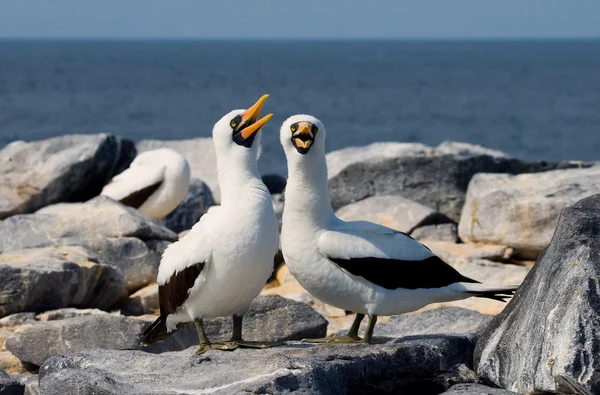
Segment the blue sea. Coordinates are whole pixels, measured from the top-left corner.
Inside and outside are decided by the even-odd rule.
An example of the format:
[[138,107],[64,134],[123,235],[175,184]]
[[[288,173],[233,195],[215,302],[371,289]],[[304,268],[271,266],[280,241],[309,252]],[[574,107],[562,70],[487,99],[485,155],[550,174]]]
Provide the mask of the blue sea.
[[445,140],[467,141],[502,150],[519,158],[546,160],[600,160],[600,41],[511,41],[436,42],[428,41],[12,41],[0,41],[0,147],[16,139],[31,141],[69,133],[111,133],[133,139],[184,139],[210,135],[213,123],[230,110],[249,106],[264,93],[271,94],[263,110],[276,114],[263,133],[264,153],[278,160],[285,160],[278,141],[279,126],[286,117],[296,113],[309,113],[322,119],[328,131],[328,150],[378,141],[422,142],[433,146]]

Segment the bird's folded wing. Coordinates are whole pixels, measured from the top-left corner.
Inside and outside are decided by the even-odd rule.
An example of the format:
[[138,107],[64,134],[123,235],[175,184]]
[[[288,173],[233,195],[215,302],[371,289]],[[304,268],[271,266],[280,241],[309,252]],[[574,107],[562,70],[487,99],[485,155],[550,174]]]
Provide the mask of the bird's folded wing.
[[139,165],[134,166],[132,163],[132,166],[112,179],[103,189],[101,194],[121,202],[127,206],[138,207],[146,201],[150,195],[158,189],[164,180],[165,167],[160,165],[149,166]]
[[349,222],[346,227],[338,230],[325,232],[318,240],[318,249],[322,255],[347,272],[387,289],[398,289],[439,288],[458,282],[475,282],[461,274],[434,254],[426,247],[402,232],[372,224],[368,226],[364,223],[355,223]]

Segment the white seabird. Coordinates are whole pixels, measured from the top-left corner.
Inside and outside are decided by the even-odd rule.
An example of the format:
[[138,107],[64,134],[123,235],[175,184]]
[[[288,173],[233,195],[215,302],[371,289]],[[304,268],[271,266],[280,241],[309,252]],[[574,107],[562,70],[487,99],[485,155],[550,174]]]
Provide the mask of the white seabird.
[[113,178],[102,190],[101,195],[107,196],[137,210],[151,219],[157,220],[166,216],[179,206],[187,193],[190,181],[190,170],[188,162],[180,153],[168,148],[155,149],[138,154],[127,169]]
[[[231,350],[239,346],[264,347],[275,344],[246,342],[242,340],[242,318],[254,298],[259,294],[272,272],[274,258],[279,246],[278,224],[273,208],[270,195],[260,176],[256,159],[260,138],[260,128],[271,118],[272,113],[257,121],[264,100],[269,96],[265,95],[249,109],[232,111],[216,123],[213,129],[213,137],[217,158],[218,178],[221,190],[221,206],[212,206],[187,235],[168,247],[162,257],[157,280],[159,287],[160,317],[144,332],[142,342],[150,344],[165,338],[183,323],[194,321],[198,332],[200,347],[197,353],[202,353],[212,348]],[[233,315],[233,333],[230,343],[211,343],[204,332],[202,320],[212,318]]]
[[[354,323],[346,336],[310,340],[306,341],[342,343],[370,342],[377,317],[401,314],[417,310],[429,304],[464,299],[474,296],[503,301],[514,293],[516,287],[492,286],[484,285],[461,274],[434,254],[424,245],[399,231],[366,221],[345,222],[334,215],[328,196],[328,181],[325,154],[325,128],[319,120],[309,115],[295,115],[284,121],[280,131],[280,139],[286,155],[288,164],[288,179],[285,194],[281,243],[283,255],[291,273],[306,290],[316,298],[330,305],[357,313]],[[359,325],[365,315],[369,316],[368,328],[362,340],[358,335]]]

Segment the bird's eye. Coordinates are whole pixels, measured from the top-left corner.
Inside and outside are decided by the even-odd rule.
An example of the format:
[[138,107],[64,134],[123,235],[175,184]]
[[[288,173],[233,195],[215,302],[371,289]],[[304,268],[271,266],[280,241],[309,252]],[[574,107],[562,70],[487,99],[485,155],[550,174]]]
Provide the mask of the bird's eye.
[[314,134],[316,135],[318,131],[318,128],[315,126],[313,126],[313,134]]
[[230,125],[233,129],[234,128],[237,126],[237,122],[234,120],[233,119],[230,123]]
[[295,124],[291,126],[290,129],[293,133],[294,132],[297,130],[297,126]]

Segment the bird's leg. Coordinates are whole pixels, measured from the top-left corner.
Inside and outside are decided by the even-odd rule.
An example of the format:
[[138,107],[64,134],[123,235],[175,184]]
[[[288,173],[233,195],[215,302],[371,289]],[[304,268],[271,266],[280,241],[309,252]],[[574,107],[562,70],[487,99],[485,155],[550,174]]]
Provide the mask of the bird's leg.
[[358,331],[361,323],[365,316],[364,314],[357,314],[350,329],[346,335],[338,336],[334,336],[322,338],[312,339],[302,339],[303,342],[315,343],[336,344],[341,344],[360,343],[364,341],[358,336]]
[[369,315],[369,319],[367,329],[364,336],[363,337],[362,341],[365,343],[371,343],[373,333],[375,325],[377,321],[377,316],[375,315]]
[[202,319],[194,319],[194,323],[198,334],[199,342],[199,347],[195,354],[199,355],[204,353],[211,349],[217,349],[222,350],[229,351],[233,350],[237,348],[237,344],[225,343],[211,343],[206,335],[203,327],[203,323]]
[[267,348],[276,346],[284,344],[284,342],[262,342],[246,341],[242,339],[242,331],[243,315],[237,315],[233,314],[233,326],[232,337],[230,342],[240,346],[240,347],[255,348]]

